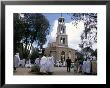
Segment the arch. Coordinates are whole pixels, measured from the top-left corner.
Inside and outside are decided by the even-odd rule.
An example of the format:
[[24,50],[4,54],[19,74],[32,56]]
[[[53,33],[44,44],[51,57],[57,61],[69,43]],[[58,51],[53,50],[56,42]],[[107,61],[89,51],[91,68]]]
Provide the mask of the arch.
[[65,31],[64,27],[61,27],[60,33],[62,34],[66,32]]
[[62,32],[65,33],[65,29],[63,27]]
[[63,44],[65,44],[65,38],[61,39],[63,40]]
[[61,45],[63,42],[63,38],[61,36],[60,41]]
[[61,60],[62,64],[64,60],[65,62],[65,52],[63,50],[61,53]]
[[60,37],[62,38],[60,38],[60,43],[63,44],[65,44],[65,38]]

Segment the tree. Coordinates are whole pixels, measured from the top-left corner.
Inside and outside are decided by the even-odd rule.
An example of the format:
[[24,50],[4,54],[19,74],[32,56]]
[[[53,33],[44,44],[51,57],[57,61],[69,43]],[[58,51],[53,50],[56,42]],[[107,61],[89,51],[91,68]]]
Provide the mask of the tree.
[[38,48],[34,48],[31,54],[30,60],[31,58],[32,63],[34,63],[36,58],[39,57],[39,49]]
[[[22,44],[22,47],[18,47],[21,48],[22,48],[22,52],[26,52],[28,53],[28,45],[32,44],[31,45],[32,48],[32,45],[35,41],[36,43],[37,46],[40,46],[41,50],[43,45],[43,43],[44,45],[47,40],[46,37],[49,33],[49,23],[45,16],[39,13],[22,13],[23,17],[22,18],[21,14],[14,14],[14,35],[15,33],[14,40],[14,45],[15,45],[14,49],[15,49],[19,46],[16,44],[20,44],[18,43]],[[26,54],[27,55],[23,55],[26,56],[28,57],[28,54]],[[24,44],[26,46],[23,46]]]
[[94,52],[94,50],[89,47],[86,47],[82,49],[81,52],[85,57],[86,58],[91,58],[91,57]]
[[97,59],[97,48],[91,55],[96,57]]
[[20,51],[17,49],[21,48],[21,42],[20,41],[22,40],[23,36],[23,32],[25,28],[24,27],[23,21],[21,19],[19,14],[18,13],[14,13],[13,17],[14,15],[13,19],[15,20],[13,21],[14,25],[14,51],[15,53]]
[[97,13],[72,13],[74,14],[69,14],[71,15],[71,19],[74,20],[74,26],[77,26],[78,22],[82,21],[84,24],[84,28],[85,28],[83,32],[80,37],[81,37],[81,43],[79,45],[80,49],[81,47],[81,52],[82,52],[84,56],[88,57],[90,53],[92,56],[93,54],[92,53],[95,51],[92,49],[94,44],[97,43]]
[[26,51],[25,48],[22,49],[24,49],[21,55],[22,55],[22,58],[29,60],[30,58],[30,51],[27,49]]
[[36,42],[38,46],[41,46],[40,48],[42,48],[43,43],[44,45],[46,41],[46,37],[49,33],[49,23],[45,16],[39,13],[25,13],[24,16],[25,23],[26,21],[29,25],[29,27],[27,27],[28,38],[24,38],[24,41],[28,41],[29,39],[29,44],[30,42],[32,47],[33,42]]
[[82,52],[78,52],[77,49],[75,52],[77,57],[76,60],[78,60],[83,61],[84,59]]
[[92,47],[94,43],[97,43],[97,13],[74,13],[72,14],[71,15],[71,19],[75,21],[74,25],[77,25],[79,21],[80,21],[84,22],[84,26],[85,28],[82,34],[81,35],[81,44],[79,44],[80,48],[91,47]]

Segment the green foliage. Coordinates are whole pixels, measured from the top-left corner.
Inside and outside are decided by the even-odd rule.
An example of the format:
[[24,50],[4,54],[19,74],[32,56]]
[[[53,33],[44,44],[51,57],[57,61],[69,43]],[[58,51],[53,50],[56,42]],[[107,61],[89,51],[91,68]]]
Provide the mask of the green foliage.
[[13,20],[14,26],[14,52],[18,52],[19,50],[17,49],[21,47],[21,45],[20,41],[21,41],[23,37],[23,33],[24,29],[23,22],[22,22],[18,13],[14,13],[14,22]]
[[95,51],[89,47],[86,47],[81,50],[84,52],[90,52],[91,53]]
[[[20,53],[22,58],[31,58],[31,59],[35,58],[36,54],[34,53],[33,52],[31,57],[29,54],[29,50],[27,48],[30,43],[32,48],[32,45],[35,41],[37,46],[40,46],[41,50],[43,45],[43,43],[44,45],[47,40],[46,37],[49,33],[49,23],[45,16],[39,13],[22,13],[23,17],[21,17],[21,14],[16,13],[14,13],[14,53],[18,52]],[[25,47],[23,47],[23,44],[25,44]]]
[[28,50],[25,51],[25,49],[22,54],[24,59],[29,59],[29,57],[30,51]]
[[81,21],[84,22],[84,26],[85,28],[82,34],[81,35],[81,44],[79,44],[79,47],[82,48],[89,47],[93,47],[91,46],[95,43],[97,43],[97,13],[71,13],[73,14],[69,14],[71,15],[71,19],[74,20],[74,25],[75,27],[78,23],[79,22]]
[[82,60],[83,62],[85,58],[82,56],[79,58],[77,59],[82,62]]
[[71,19],[74,20],[74,26],[77,26],[78,22],[83,22],[84,24],[84,28],[85,28],[83,32],[80,37],[81,37],[81,44],[80,42],[79,46],[81,49],[82,54],[87,57],[91,56],[89,55],[93,56],[97,56],[97,51],[95,51],[92,49],[95,43],[97,43],[97,13],[71,13],[73,14],[69,14],[71,15]]
[[32,63],[34,63],[36,58],[39,57],[39,53],[38,48],[35,48],[32,52],[30,59],[31,59]]
[[97,56],[97,50],[94,51],[93,49],[89,47],[86,47],[81,50],[81,51],[83,55],[89,58],[92,56],[98,57]]
[[93,52],[92,53],[91,55],[97,57],[97,49]]
[[84,59],[83,54],[81,52],[77,52],[76,50],[77,60],[80,61],[78,60],[83,61]]
[[30,27],[28,29],[29,31],[28,35],[30,32],[30,36],[28,38],[30,41],[32,43],[37,41],[37,45],[39,46],[45,44],[46,40],[46,37],[49,33],[49,23],[45,16],[39,13],[25,13],[24,16],[27,21],[28,22],[29,22]]
[[31,72],[38,73],[40,73],[40,67],[36,65],[37,66],[32,66],[31,68]]

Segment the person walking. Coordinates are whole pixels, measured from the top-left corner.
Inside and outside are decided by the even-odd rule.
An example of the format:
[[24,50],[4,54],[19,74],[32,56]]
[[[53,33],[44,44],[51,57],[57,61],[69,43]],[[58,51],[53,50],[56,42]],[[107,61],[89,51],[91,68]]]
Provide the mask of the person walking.
[[54,70],[54,62],[53,57],[49,55],[49,57],[47,57],[47,72],[49,75],[53,75],[52,74]]
[[16,71],[16,68],[19,67],[20,57],[19,59],[19,54],[17,52],[13,59],[13,63],[14,71]]
[[40,61],[40,71],[42,74],[46,74],[47,66],[47,59],[46,55],[43,55],[43,56]]
[[86,58],[83,62],[82,69],[82,73],[85,74],[86,74]]
[[66,59],[67,67],[67,72],[70,72],[71,64],[71,60],[68,56],[68,59]]
[[86,74],[89,75],[90,75],[91,67],[91,63],[89,59],[87,59],[86,64]]

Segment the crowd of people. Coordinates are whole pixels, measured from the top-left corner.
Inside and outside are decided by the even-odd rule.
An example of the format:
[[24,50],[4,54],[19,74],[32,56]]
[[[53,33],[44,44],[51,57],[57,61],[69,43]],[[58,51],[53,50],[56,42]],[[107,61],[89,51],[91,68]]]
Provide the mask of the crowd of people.
[[80,74],[90,75],[95,74],[96,76],[97,72],[97,61],[96,60],[84,59],[84,61],[76,61],[74,65],[74,69],[76,73],[82,73]]
[[46,73],[51,74],[54,72],[54,57],[49,55],[50,56],[43,55],[41,59],[40,58],[36,58],[35,63],[38,67],[39,65],[40,71],[40,73],[44,74],[48,74]]
[[[49,73],[47,74],[52,74],[54,70],[54,57],[49,55],[49,56],[44,55],[40,58],[36,58],[35,61],[34,65],[39,67],[40,71],[40,73],[46,74]],[[17,54],[14,56],[13,65],[14,65],[13,68],[14,66],[14,71],[16,71],[16,68],[21,67],[32,67],[31,61],[29,60],[28,62],[27,60],[25,65],[25,60],[26,59],[20,60],[19,53],[15,53]]]
[[[64,62],[65,63],[61,63],[63,68],[63,66],[67,67],[67,72],[71,72],[71,69],[74,69],[74,72],[88,75],[93,73],[96,74],[97,74],[97,68],[96,70],[97,66],[93,66],[93,64],[96,65],[98,64],[92,60],[88,59],[86,59],[83,61],[76,60],[74,63],[72,62],[71,58],[68,57]],[[48,55],[50,56],[43,55],[40,59],[39,57],[35,59],[34,65],[38,67],[39,67],[40,71],[39,69],[39,72],[45,74],[49,73],[47,74],[52,74],[54,71],[54,67],[57,65],[59,65],[55,59],[53,58],[55,57]],[[26,65],[25,63],[25,59],[21,60],[20,61],[19,53],[16,53],[15,57],[14,55],[14,62],[13,60],[14,64],[13,63],[14,67],[14,71],[16,71],[16,68],[21,66],[22,67],[32,67],[31,61],[30,60],[26,62]],[[94,67],[96,68],[93,68]]]

